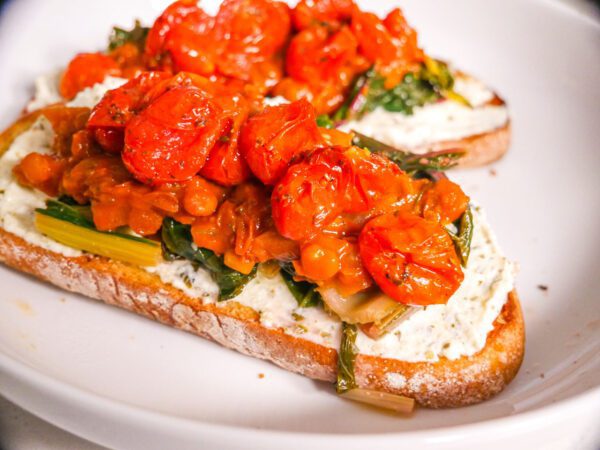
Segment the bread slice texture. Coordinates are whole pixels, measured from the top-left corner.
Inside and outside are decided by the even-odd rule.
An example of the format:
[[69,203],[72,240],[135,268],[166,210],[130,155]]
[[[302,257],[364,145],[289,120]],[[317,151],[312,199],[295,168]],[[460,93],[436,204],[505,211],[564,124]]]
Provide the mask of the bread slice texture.
[[[375,131],[368,131],[361,129],[360,120],[357,125],[343,124],[342,129],[350,130],[355,127],[357,131],[405,151],[420,154],[434,151],[449,150],[461,150],[465,153],[458,161],[457,168],[470,168],[483,166],[499,160],[507,153],[511,142],[511,128],[510,117],[505,121],[494,128],[490,128],[477,134],[473,134],[454,139],[435,140],[414,146],[406,146],[381,136]],[[488,92],[489,98],[484,101],[475,103],[472,109],[476,110],[488,107],[500,107],[506,109],[508,115],[508,106],[502,97],[497,93],[485,87]],[[461,79],[483,85],[477,78],[459,70],[454,72],[455,79]],[[418,109],[426,109],[432,105],[426,105]],[[401,115],[403,113],[389,113]]]
[[[423,153],[429,151],[437,151],[455,149],[459,149],[464,151],[464,155],[458,160],[457,168],[471,168],[483,166],[490,164],[502,158],[507,152],[510,146],[511,140],[511,124],[509,119],[504,126],[482,133],[454,140],[448,140],[436,142],[410,150],[419,153]],[[501,106],[506,107],[505,101],[495,93],[494,97],[483,106]]]
[[[161,281],[158,277],[134,266],[96,256],[67,257],[28,243],[19,237],[0,228],[0,261],[11,267],[69,291],[81,294],[214,341],[226,347],[248,355],[267,360],[283,368],[317,380],[335,382],[337,370],[337,350],[286,334],[280,329],[266,328],[261,325],[258,312],[233,300],[220,304],[206,304]],[[442,359],[436,362],[408,362],[359,354],[355,363],[355,375],[358,386],[399,394],[413,398],[421,405],[434,408],[463,406],[480,402],[498,393],[514,378],[521,364],[524,352],[524,324],[517,294],[513,291],[488,336],[485,347],[475,355],[454,360]]]

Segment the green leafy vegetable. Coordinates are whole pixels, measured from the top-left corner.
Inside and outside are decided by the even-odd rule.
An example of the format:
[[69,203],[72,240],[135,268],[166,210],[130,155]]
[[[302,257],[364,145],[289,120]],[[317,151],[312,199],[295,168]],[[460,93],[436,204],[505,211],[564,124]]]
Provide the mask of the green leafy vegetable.
[[[92,214],[89,206],[81,206],[76,204],[67,204],[66,202],[57,200],[47,200],[46,204],[46,208],[40,208],[36,209],[37,213],[70,223],[85,228],[89,229],[101,234],[112,235],[138,242],[155,244],[155,241],[132,235],[126,233],[103,231],[97,230],[92,219]],[[67,200],[63,197],[60,199]]]
[[316,290],[316,285],[305,281],[295,281],[293,270],[286,266],[282,265],[281,275],[286,285],[291,293],[298,303],[298,307],[313,307],[322,304],[322,299],[320,294]]
[[380,107],[391,112],[397,112],[409,115],[413,114],[415,108],[432,103],[442,98],[446,98],[469,105],[467,101],[461,96],[453,91],[454,79],[447,65],[440,61],[427,58],[419,71],[406,74],[401,82],[389,90],[385,86],[385,78],[380,75],[372,68],[357,77],[345,102],[333,115],[334,121],[339,121],[357,118]]
[[326,114],[321,114],[323,115],[320,115],[316,118],[317,126],[324,128],[330,129],[335,127],[335,125],[332,119]]
[[189,226],[177,222],[170,218],[165,218],[163,222],[162,231],[162,239],[165,250],[165,259],[173,259],[177,256],[188,260],[205,268],[210,272],[213,279],[218,285],[220,290],[219,297],[220,301],[230,299],[240,294],[247,283],[255,277],[256,273],[256,265],[250,274],[243,274],[228,267],[224,264],[222,259],[210,250],[197,247],[193,242]]
[[364,98],[364,93],[365,89],[368,89],[369,83],[376,73],[373,68],[360,75],[355,79],[351,89],[343,104],[332,115],[333,122],[339,122],[351,118],[360,113],[360,107],[357,106]]
[[474,226],[472,212],[469,205],[461,217],[455,224],[458,231],[455,233],[450,230],[448,232],[453,241],[462,266],[466,267],[469,257]]
[[354,371],[354,365],[358,349],[355,343],[357,336],[357,326],[343,322],[342,325],[342,338],[340,348],[338,354],[338,370],[336,388],[338,393],[341,394],[357,387]]
[[45,208],[38,208],[34,217],[35,226],[38,231],[61,244],[93,254],[141,266],[153,266],[161,261],[161,248],[159,242],[124,233],[100,231],[96,229],[92,220],[89,206],[70,205],[56,200],[48,200]]
[[359,111],[359,115],[372,111],[378,107],[383,107],[386,111],[399,112],[408,115],[413,114],[415,107],[423,106],[429,103],[433,103],[441,97],[433,86],[426,80],[413,73],[407,73],[404,78],[403,81],[391,89],[385,89],[385,82],[384,78],[378,75],[374,75],[369,82],[363,108]]
[[138,48],[143,49],[145,45],[146,38],[150,28],[142,26],[139,20],[135,20],[134,28],[130,30],[126,30],[118,27],[114,27],[110,36],[109,37],[109,43],[108,50],[112,51],[128,42],[135,44]]
[[455,166],[459,158],[464,155],[464,151],[454,150],[431,152],[419,155],[402,150],[393,147],[357,132],[353,130],[354,135],[353,142],[354,145],[370,150],[371,152],[380,154],[388,158],[398,165],[402,170],[410,174],[421,172],[443,171]]

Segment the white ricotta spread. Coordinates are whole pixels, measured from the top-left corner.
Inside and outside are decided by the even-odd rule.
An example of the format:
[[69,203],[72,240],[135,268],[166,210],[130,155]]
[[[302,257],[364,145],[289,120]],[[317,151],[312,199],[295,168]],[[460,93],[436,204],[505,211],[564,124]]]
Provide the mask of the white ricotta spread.
[[34,210],[45,206],[47,196],[39,191],[25,188],[18,184],[12,174],[13,167],[29,153],[36,152],[44,154],[50,153],[54,135],[51,124],[41,116],[29,130],[18,136],[7,151],[0,158],[0,226],[6,230],[22,238],[28,242],[48,250],[68,256],[80,256],[81,252],[70,247],[65,246],[37,232],[34,223]]
[[[465,277],[461,286],[445,305],[432,305],[416,312],[379,340],[374,340],[359,331],[357,345],[361,353],[409,361],[436,361],[441,357],[456,359],[464,355],[472,355],[483,348],[489,331],[493,330],[493,324],[514,285],[515,265],[503,256],[481,209],[477,208],[474,212],[475,225],[469,262],[464,271]],[[269,328],[283,328],[286,333],[337,349],[341,338],[341,324],[338,319],[328,314],[321,308],[300,308],[279,276],[267,278],[259,274],[234,300],[259,312],[262,325]],[[204,303],[216,302],[217,290],[205,271],[200,270],[196,276],[190,263],[179,261],[176,269],[167,264],[148,270],[159,275],[162,281],[180,288],[190,296],[203,298]],[[183,287],[178,273],[185,271],[189,284]]]
[[[64,101],[64,98],[60,95],[58,87],[60,79],[61,72],[55,73],[38,77],[35,82],[35,93],[34,97],[27,106],[27,111],[32,111],[56,103]],[[68,106],[77,107],[94,107],[108,90],[116,89],[126,83],[128,80],[123,78],[107,76],[102,83],[98,83],[79,92],[72,100],[67,103]]]
[[107,76],[102,83],[97,83],[90,87],[84,89],[77,94],[74,99],[67,103],[67,106],[76,107],[84,107],[93,108],[101,99],[107,91],[118,88],[127,82],[127,79],[117,77]]
[[28,112],[56,103],[63,101],[63,99],[59,92],[59,84],[62,73],[61,70],[53,73],[37,77],[35,81],[35,93],[33,99],[28,104],[26,108]]
[[[453,359],[476,353],[484,346],[488,333],[514,285],[515,266],[503,256],[481,209],[474,210],[474,231],[471,252],[463,283],[446,305],[432,305],[416,312],[379,340],[373,340],[359,331],[357,345],[361,353],[409,361],[435,361],[442,357]],[[36,231],[33,220],[35,207],[43,207],[46,195],[21,187],[12,176],[13,166],[30,152],[49,152],[54,134],[48,121],[41,118],[29,130],[18,137],[9,149],[0,159],[0,226],[31,243],[66,256],[79,256],[81,252],[52,241]],[[259,312],[261,324],[266,327],[282,329],[288,334],[338,349],[341,337],[341,322],[320,308],[300,308],[280,277],[267,278],[259,273],[234,300]],[[217,302],[218,289],[206,270],[197,270],[187,261],[164,262],[146,270],[159,276],[161,280],[206,303]],[[82,91],[74,101],[79,105],[93,106],[105,91],[115,87],[125,80],[114,79]],[[484,103],[485,91],[470,84],[461,92],[464,96],[470,88],[471,99],[478,98]],[[43,99],[41,94],[36,100],[40,105],[51,97]]]
[[396,147],[405,148],[415,152],[425,152],[429,144],[450,140],[456,140],[466,137],[492,131],[505,125],[508,120],[508,109],[504,106],[494,106],[485,104],[492,99],[493,93],[477,80],[469,77],[457,76],[455,80],[455,91],[467,99],[472,107],[468,107],[457,102],[447,100],[417,108],[412,115],[408,115],[386,111],[382,107],[377,109],[358,120],[345,123],[338,128],[344,131],[354,130]]

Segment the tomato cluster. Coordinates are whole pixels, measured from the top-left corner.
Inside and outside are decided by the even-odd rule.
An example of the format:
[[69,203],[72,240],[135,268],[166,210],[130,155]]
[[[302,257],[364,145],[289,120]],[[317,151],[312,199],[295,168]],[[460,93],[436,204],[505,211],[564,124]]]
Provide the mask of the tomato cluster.
[[[297,272],[308,279],[333,282],[340,291],[349,294],[365,289],[371,284],[370,276],[387,295],[403,303],[419,304],[444,303],[456,289],[462,280],[462,270],[452,241],[443,226],[457,219],[466,210],[468,199],[457,185],[445,179],[435,183],[412,179],[388,159],[355,147],[346,148],[332,147],[315,150],[289,168],[283,178],[275,185],[271,199],[272,215],[277,229],[283,236],[301,243],[301,258],[295,264]],[[351,264],[356,260],[348,259],[348,255],[360,254],[360,264]]]
[[200,8],[195,0],[180,0],[170,5],[155,22],[148,35],[145,50],[148,67],[175,72],[186,71],[208,76],[213,75],[224,76],[249,82],[266,88],[276,82],[281,75],[281,52],[287,40],[290,29],[289,8],[284,3],[268,0],[224,0],[216,16],[210,16]]
[[436,182],[412,179],[389,159],[349,144],[349,135],[317,128],[314,108],[305,100],[254,111],[248,101],[199,76],[182,73],[174,77],[157,72],[145,73],[106,95],[88,117],[87,109],[51,108],[46,112],[57,130],[56,155],[29,154],[14,170],[20,182],[52,195],[65,194],[82,204],[90,202],[95,225],[101,230],[113,230],[126,225],[143,236],[158,232],[165,216],[190,225],[195,244],[223,256],[226,265],[247,274],[257,262],[276,260],[292,261],[299,277],[336,289],[347,295],[364,290],[375,283],[396,301],[423,304],[444,302],[460,283],[462,274],[454,246],[443,226],[460,218],[469,200],[458,186],[444,178]]
[[274,92],[291,100],[305,97],[309,98],[319,113],[330,113],[341,105],[354,78],[371,66],[386,79],[386,87],[392,87],[399,83],[407,72],[415,70],[424,58],[424,54],[418,45],[416,32],[410,27],[400,9],[395,9],[382,20],[374,14],[362,11],[350,0],[301,0],[293,10],[292,19],[296,32],[292,37],[286,55],[286,77],[275,87]]
[[[429,304],[445,302],[462,281],[462,270],[452,242],[444,227],[461,217],[469,200],[458,186],[445,179],[436,182],[412,179],[389,159],[351,145],[352,135],[317,127],[316,114],[332,111],[343,102],[355,77],[373,66],[390,87],[401,81],[407,71],[415,70],[424,58],[415,34],[398,8],[383,19],[360,10],[352,0],[302,0],[293,9],[275,0],[225,0],[214,17],[203,11],[194,0],[179,0],[169,6],[154,23],[143,44],[126,43],[107,54],[80,54],[71,61],[61,80],[61,94],[67,99],[110,74],[130,79],[122,87],[108,92],[90,113],[89,120],[73,120],[78,125],[57,129],[57,155],[30,154],[14,170],[20,182],[54,195],[65,193],[81,203],[90,203],[97,229],[112,230],[126,225],[143,236],[157,233],[165,216],[190,225],[195,244],[223,256],[226,265],[247,274],[257,262],[275,260],[292,261],[298,277],[349,295],[376,284],[389,296],[402,303]],[[293,102],[264,108],[263,95],[283,95]]]
[[70,63],[61,80],[60,92],[68,100],[82,89],[102,81],[106,75],[132,77],[144,70],[157,70],[175,74],[182,71],[213,78],[235,87],[238,91],[251,90],[258,95],[282,95],[291,101],[305,98],[315,106],[318,114],[331,112],[342,104],[355,77],[372,66],[385,78],[387,87],[392,87],[401,81],[406,73],[417,69],[424,59],[424,54],[418,45],[416,32],[409,26],[401,10],[396,8],[382,20],[374,14],[362,11],[350,0],[301,0],[292,10],[283,2],[272,0],[224,0],[215,16],[208,15],[195,0],[179,0],[167,7],[150,28],[143,48],[128,41],[106,55],[99,53],[77,55]]

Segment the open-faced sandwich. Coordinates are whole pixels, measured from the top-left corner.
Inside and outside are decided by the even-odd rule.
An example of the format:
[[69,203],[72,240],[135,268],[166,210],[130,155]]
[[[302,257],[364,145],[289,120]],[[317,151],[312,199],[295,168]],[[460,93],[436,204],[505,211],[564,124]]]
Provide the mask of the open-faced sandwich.
[[[459,406],[479,402],[501,391],[515,377],[524,352],[524,325],[514,285],[515,265],[503,256],[481,209],[442,172],[457,163],[465,152],[451,150],[417,155],[396,149],[360,133],[340,131],[318,115],[306,98],[274,106],[263,106],[264,85],[251,78],[268,59],[245,54],[249,80],[169,70],[143,71],[139,30],[124,35],[111,55],[78,56],[60,79],[61,93],[73,99],[27,112],[0,136],[0,259],[8,265],[62,287],[216,341],[226,346],[316,379],[334,382],[340,395],[402,411],[410,410],[414,401],[429,407]],[[257,0],[226,1],[211,28],[241,26],[227,34],[227,53],[244,46],[255,29],[238,25],[250,6],[288,12],[284,5]],[[112,69],[91,74],[78,66],[83,59],[102,60]],[[177,3],[171,7],[204,17],[193,3]],[[159,31],[186,20],[161,18],[155,25]],[[90,76],[101,82],[107,74],[129,75],[126,82],[112,78],[90,87]],[[127,45],[133,59],[123,57]],[[104,94],[107,84],[118,85]]]
[[99,94],[118,85],[142,70],[185,71],[223,80],[247,94],[266,98],[270,105],[305,98],[314,106],[319,116],[346,131],[355,130],[398,148],[417,153],[454,148],[465,150],[458,166],[479,166],[500,158],[508,150],[510,135],[508,109],[501,98],[477,79],[428,56],[418,44],[417,34],[409,25],[400,9],[395,9],[382,19],[371,13],[363,11],[351,0],[302,0],[292,9],[282,3],[269,0],[225,0],[214,18],[205,12],[194,0],[174,2],[158,18],[150,29],[138,25],[130,31],[116,28],[111,37],[109,50],[104,53],[82,53],[73,59],[62,76],[46,76],[38,79],[38,92],[30,107],[34,109],[56,102],[70,100],[82,89],[100,83],[96,88]]

